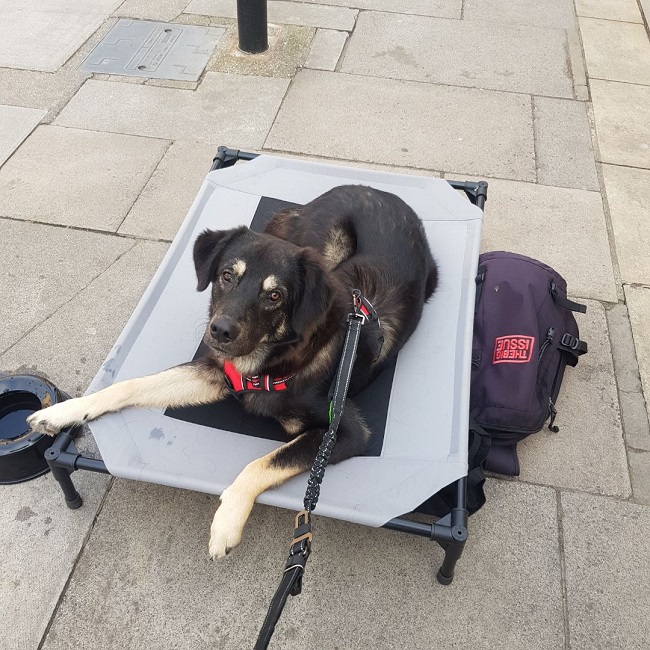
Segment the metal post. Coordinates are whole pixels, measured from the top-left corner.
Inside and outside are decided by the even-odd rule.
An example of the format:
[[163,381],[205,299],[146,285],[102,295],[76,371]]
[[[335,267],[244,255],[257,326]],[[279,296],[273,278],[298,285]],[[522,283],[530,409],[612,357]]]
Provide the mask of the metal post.
[[266,0],[237,0],[237,10],[239,49],[245,53],[254,54],[262,53],[268,49],[267,16],[267,4]]

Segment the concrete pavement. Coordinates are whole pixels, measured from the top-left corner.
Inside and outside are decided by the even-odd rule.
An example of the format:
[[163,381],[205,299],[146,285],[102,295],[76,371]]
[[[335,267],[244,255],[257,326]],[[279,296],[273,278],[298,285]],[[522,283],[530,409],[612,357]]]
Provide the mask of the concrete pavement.
[[[424,539],[318,518],[318,541],[300,598],[289,600],[272,648],[408,648],[637,649],[647,647],[650,634],[650,432],[648,424],[650,385],[650,54],[648,0],[391,0],[269,0],[271,50],[252,58],[236,51],[235,0],[6,0],[0,12],[0,372],[40,372],[72,395],[82,394],[137,303],[185,215],[218,145],[431,175],[490,181],[482,250],[507,249],[544,259],[567,278],[571,294],[589,304],[579,323],[591,352],[567,375],[558,407],[560,433],[540,432],[520,446],[521,476],[516,480],[489,477],[487,506],[470,520],[470,538],[450,588],[434,582],[443,551]],[[208,527],[217,500],[211,496],[77,472],[84,508],[68,512],[50,474],[22,485],[0,487],[0,650],[250,648],[284,564],[291,514],[257,505],[240,549],[215,566],[207,560]],[[213,27],[223,33],[197,82],[83,72],[82,61],[121,18]]]

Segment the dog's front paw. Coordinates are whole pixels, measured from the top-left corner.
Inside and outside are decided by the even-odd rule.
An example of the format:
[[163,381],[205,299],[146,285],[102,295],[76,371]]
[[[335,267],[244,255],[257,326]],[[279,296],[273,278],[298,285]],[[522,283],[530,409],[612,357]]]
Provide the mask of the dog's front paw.
[[80,412],[77,405],[79,399],[72,399],[38,411],[27,418],[27,422],[33,431],[52,436],[56,435],[60,430],[69,426],[80,424],[85,421],[84,414]]
[[212,560],[216,560],[226,556],[236,546],[240,543],[244,526],[247,519],[250,508],[243,508],[234,501],[228,499],[225,491],[221,498],[222,502],[215,514],[211,527],[211,532],[209,546],[209,555]]

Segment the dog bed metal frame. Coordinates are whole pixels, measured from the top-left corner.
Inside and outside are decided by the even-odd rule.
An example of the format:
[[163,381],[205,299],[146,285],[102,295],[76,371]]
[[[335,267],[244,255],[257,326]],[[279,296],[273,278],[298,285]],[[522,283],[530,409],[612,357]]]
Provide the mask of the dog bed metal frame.
[[[468,536],[468,514],[466,508],[467,476],[455,480],[455,505],[449,514],[439,519],[432,518],[431,523],[424,523],[401,517],[394,518],[382,525],[384,528],[426,537],[438,543],[444,551],[444,559],[437,573],[437,581],[446,586],[452,582],[456,564],[461,555]],[[76,489],[71,478],[73,472],[79,470],[110,474],[104,461],[84,456],[78,451],[74,441],[76,430],[67,428],[59,433],[51,446],[44,454],[54,477],[62,489],[67,507],[74,509],[79,508],[82,504],[82,498]],[[464,192],[472,204],[483,210],[487,195],[487,182],[478,182],[446,180],[448,184],[456,190]],[[250,161],[256,158],[258,154],[223,147],[219,147],[210,170],[214,171],[231,167],[239,161]]]

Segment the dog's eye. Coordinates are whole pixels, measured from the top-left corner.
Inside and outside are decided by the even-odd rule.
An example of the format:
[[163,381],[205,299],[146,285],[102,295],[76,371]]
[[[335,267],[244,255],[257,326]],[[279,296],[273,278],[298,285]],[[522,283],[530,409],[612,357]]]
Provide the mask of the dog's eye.
[[221,275],[222,280],[227,283],[231,282],[233,276],[232,272],[228,270],[224,270]]
[[268,299],[273,302],[276,302],[280,300],[282,296],[280,292],[275,290],[268,293]]

